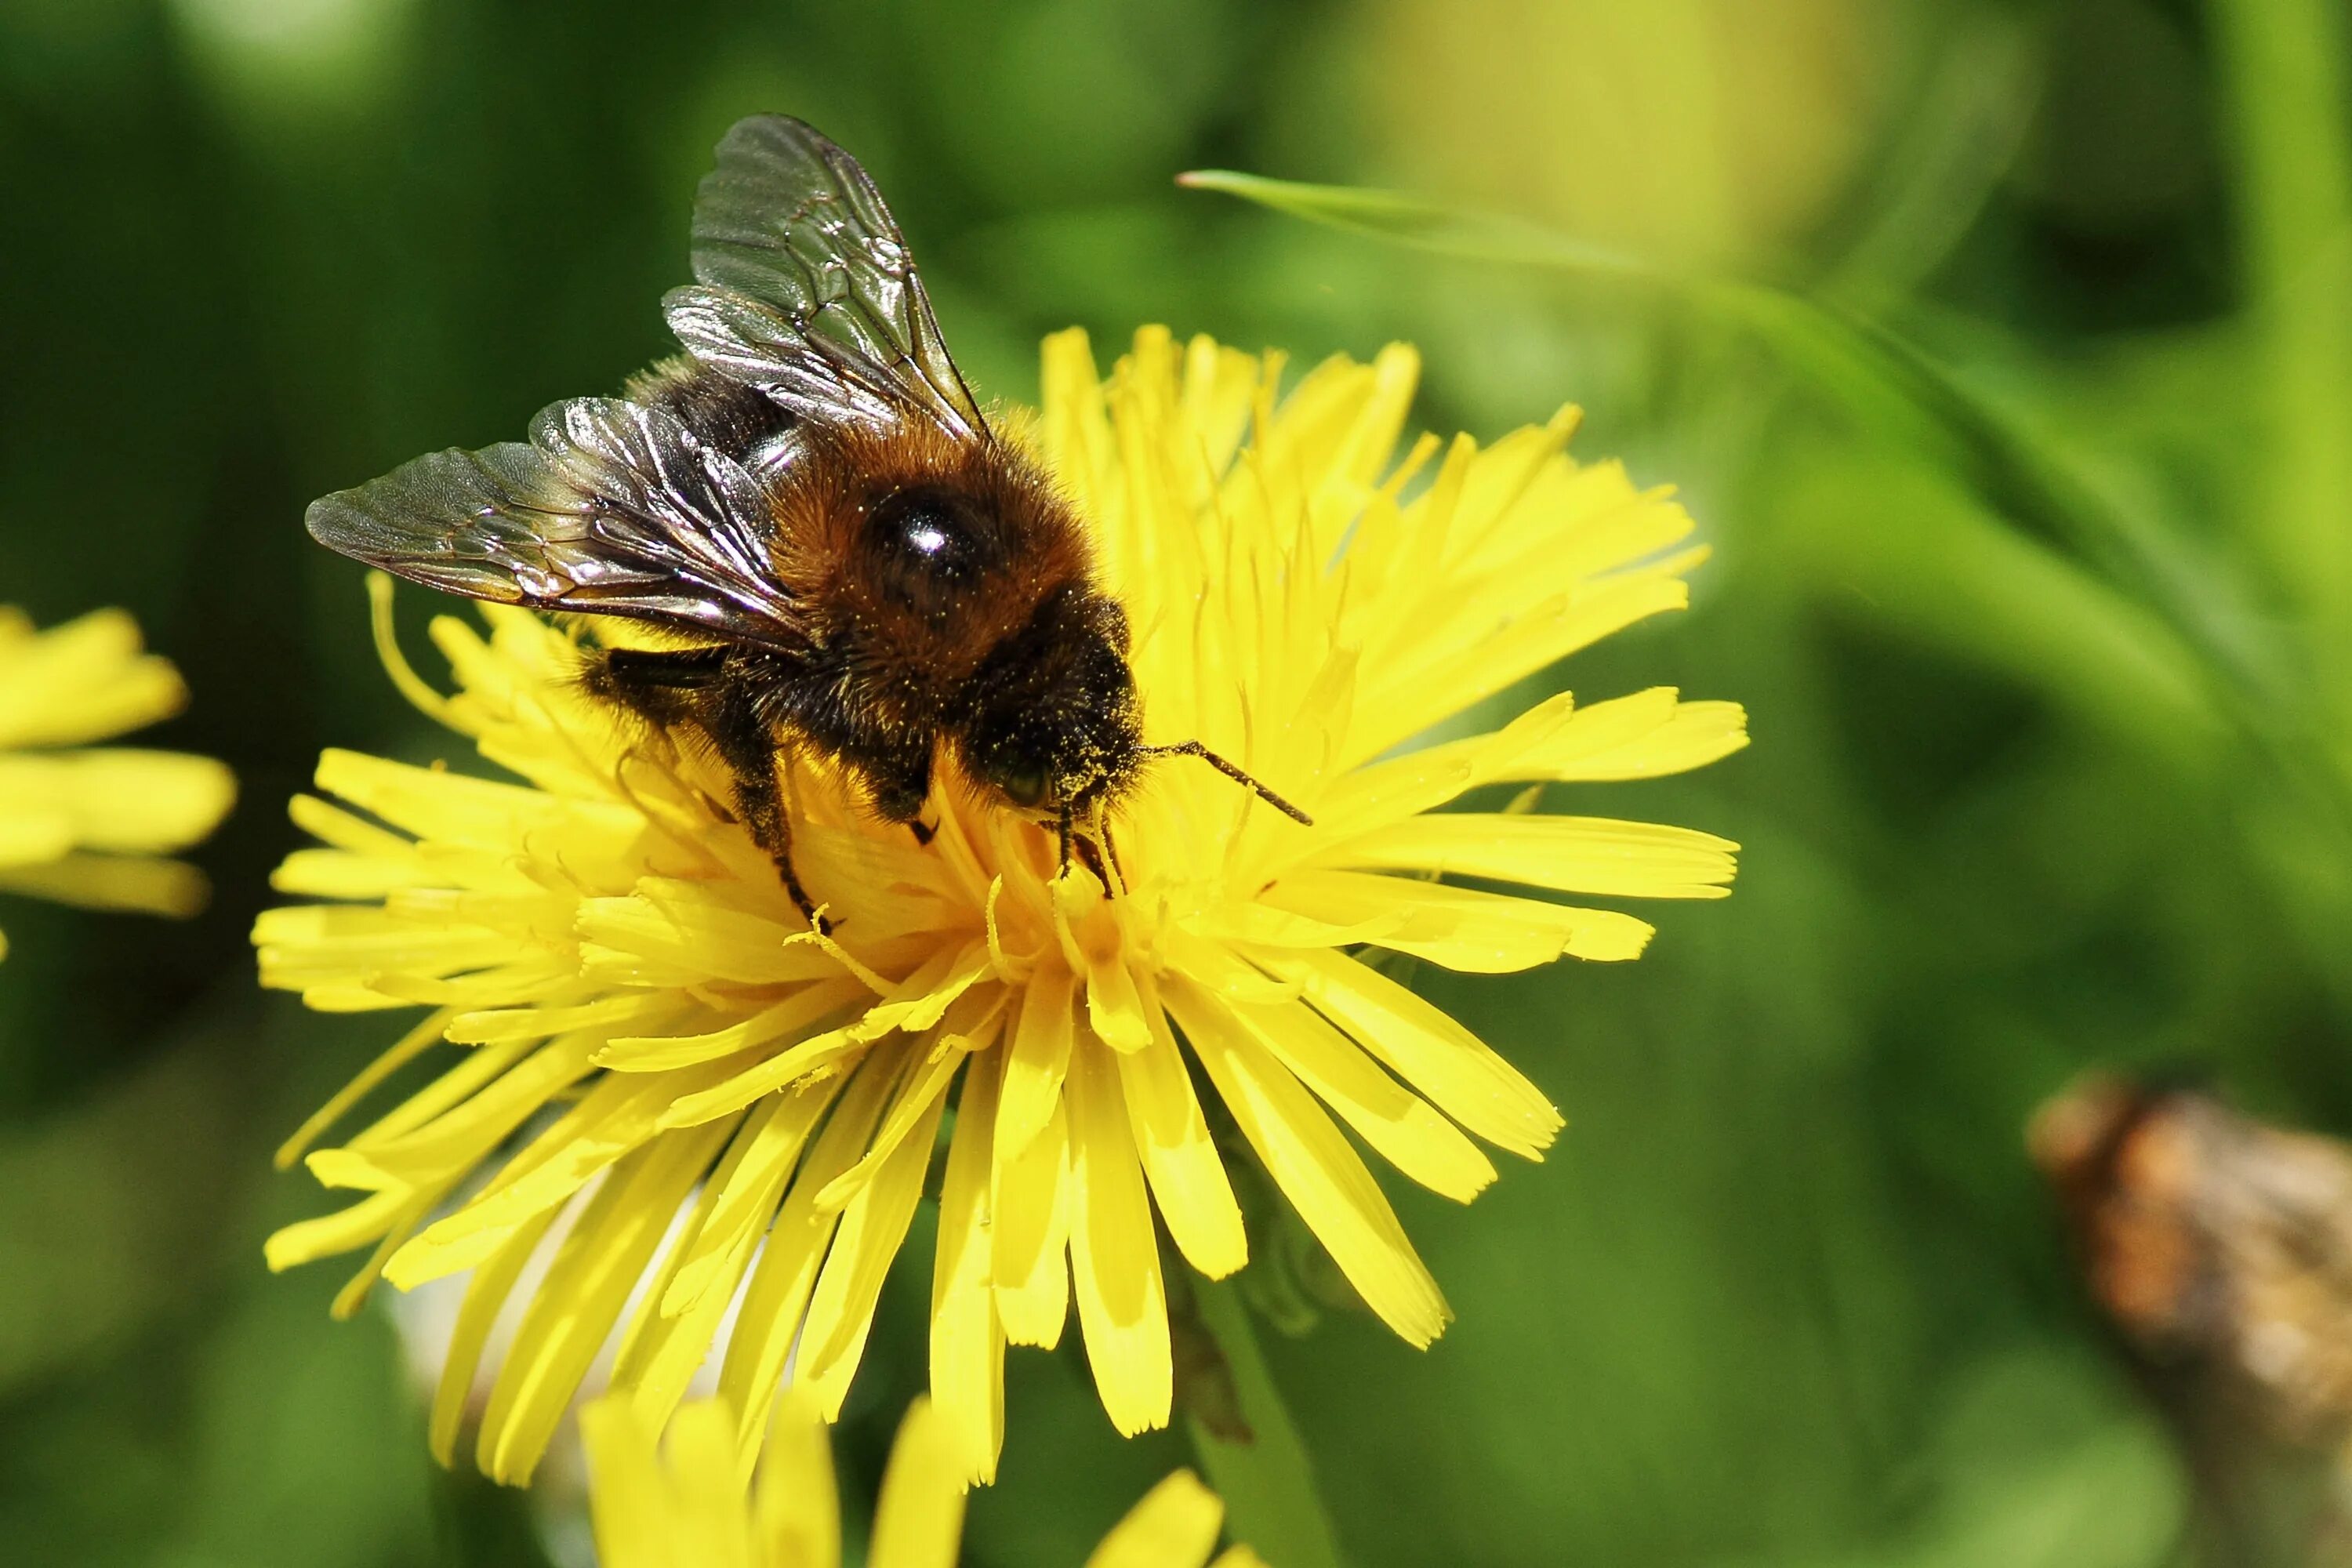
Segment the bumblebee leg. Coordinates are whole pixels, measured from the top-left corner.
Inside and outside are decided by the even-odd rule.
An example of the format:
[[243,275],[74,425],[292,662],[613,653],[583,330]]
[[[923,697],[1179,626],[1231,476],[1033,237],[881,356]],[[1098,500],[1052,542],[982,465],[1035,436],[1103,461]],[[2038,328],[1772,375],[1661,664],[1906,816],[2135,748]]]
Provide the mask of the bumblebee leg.
[[831,922],[817,915],[814,904],[798,879],[792,856],[791,826],[772,742],[766,742],[766,749],[757,760],[748,755],[730,765],[735,773],[738,811],[755,842],[769,853],[795,907],[823,934],[829,933]]
[[1125,890],[1126,883],[1124,868],[1118,855],[1104,801],[1099,796],[1096,799],[1093,814],[1093,837],[1103,863],[1102,875],[1107,889],[1116,896]]
[[778,752],[774,733],[750,703],[721,695],[700,721],[734,778],[738,813],[754,841],[772,857],[792,902],[821,934],[829,934],[833,923],[822,918],[798,878],[792,857],[791,826],[777,763]]
[[919,846],[929,846],[937,827],[921,820],[931,792],[933,758],[930,744],[921,742],[887,744],[868,741],[843,747],[842,754],[858,772],[876,812],[886,820],[907,825]]
[[713,647],[674,650],[617,648],[591,651],[582,675],[582,683],[593,695],[615,702],[652,722],[664,725],[699,721],[723,672],[726,650]]
[[[874,743],[844,748],[843,754],[859,772],[877,814],[889,821],[917,826],[931,790],[932,755],[929,743],[916,742],[887,747]],[[918,827],[919,838],[928,835]]]
[[709,736],[733,777],[736,811],[756,843],[771,856],[794,906],[823,932],[831,925],[816,917],[814,904],[800,881],[792,861],[790,824],[776,764],[774,731],[740,685],[726,682],[728,650],[709,647],[678,650],[607,649],[592,656],[582,679],[591,693],[616,702],[657,725],[691,724]]

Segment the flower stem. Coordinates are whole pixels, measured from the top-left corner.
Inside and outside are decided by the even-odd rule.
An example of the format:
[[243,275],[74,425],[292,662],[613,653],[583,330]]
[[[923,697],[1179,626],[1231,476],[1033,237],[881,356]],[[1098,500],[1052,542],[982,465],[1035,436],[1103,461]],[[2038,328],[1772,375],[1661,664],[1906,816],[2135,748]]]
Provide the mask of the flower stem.
[[1234,1441],[1213,1431],[1197,1417],[1187,1418],[1188,1430],[1210,1482],[1227,1502],[1229,1535],[1279,1568],[1339,1568],[1341,1562],[1334,1529],[1316,1485],[1311,1459],[1260,1352],[1245,1305],[1232,1281],[1193,1280],[1201,1321],[1213,1338],[1229,1371],[1248,1437]]

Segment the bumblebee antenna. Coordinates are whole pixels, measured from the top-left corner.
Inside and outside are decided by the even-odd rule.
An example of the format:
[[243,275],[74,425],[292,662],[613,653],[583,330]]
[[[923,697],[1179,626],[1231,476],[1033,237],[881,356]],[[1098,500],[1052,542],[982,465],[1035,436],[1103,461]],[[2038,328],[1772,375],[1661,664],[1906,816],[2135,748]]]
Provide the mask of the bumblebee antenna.
[[1141,748],[1145,755],[1181,755],[1195,757],[1203,761],[1235,782],[1249,789],[1268,804],[1302,825],[1313,826],[1313,817],[1290,803],[1235,764],[1210,750],[1196,739],[1171,744]]

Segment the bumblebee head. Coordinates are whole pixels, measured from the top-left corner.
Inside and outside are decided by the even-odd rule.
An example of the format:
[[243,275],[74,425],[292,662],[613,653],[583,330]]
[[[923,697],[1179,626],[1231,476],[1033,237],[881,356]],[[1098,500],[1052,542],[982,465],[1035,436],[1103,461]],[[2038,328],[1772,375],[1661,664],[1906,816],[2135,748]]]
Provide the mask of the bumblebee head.
[[1133,781],[1141,763],[1140,707],[1127,658],[1129,636],[1125,616],[1115,602],[1082,584],[1069,584],[1046,595],[1029,622],[993,649],[968,686],[958,742],[966,769],[976,781],[1024,812],[1083,814],[1100,801],[1114,799]]
[[1313,819],[1244,770],[1195,740],[1155,747],[1142,743],[1140,704],[1127,659],[1129,643],[1127,621],[1114,601],[1076,584],[1049,595],[1028,625],[996,648],[971,684],[959,740],[966,770],[977,782],[1027,815],[1063,823],[1087,816],[1099,805],[1113,804],[1135,783],[1148,760],[1160,756],[1196,757],[1302,825]]

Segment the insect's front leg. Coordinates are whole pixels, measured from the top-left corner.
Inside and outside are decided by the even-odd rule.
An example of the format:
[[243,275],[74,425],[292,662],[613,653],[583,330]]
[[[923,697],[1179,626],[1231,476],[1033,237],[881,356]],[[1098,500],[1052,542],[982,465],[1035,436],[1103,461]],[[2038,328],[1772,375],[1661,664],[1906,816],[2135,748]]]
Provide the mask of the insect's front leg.
[[919,843],[928,843],[934,829],[920,819],[932,790],[933,744],[930,735],[908,727],[859,721],[856,714],[834,715],[835,724],[811,726],[817,743],[828,745],[858,780],[875,814],[887,821],[908,826]]
[[887,820],[907,825],[919,843],[928,843],[934,830],[920,818],[930,794],[932,762],[931,748],[927,742],[893,745],[869,745],[850,755],[863,776],[877,813]]
[[702,722],[734,778],[738,812],[755,842],[769,853],[794,905],[822,934],[830,933],[831,922],[821,917],[799,879],[793,860],[791,825],[778,766],[778,750],[773,729],[751,700],[732,692],[722,694]]
[[730,669],[729,649],[712,647],[680,650],[608,649],[593,655],[583,677],[589,689],[660,725],[690,724],[709,736],[733,779],[736,810],[754,841],[772,858],[793,905],[822,931],[828,930],[799,879],[791,857],[791,829],[778,772],[774,731],[740,668]]

